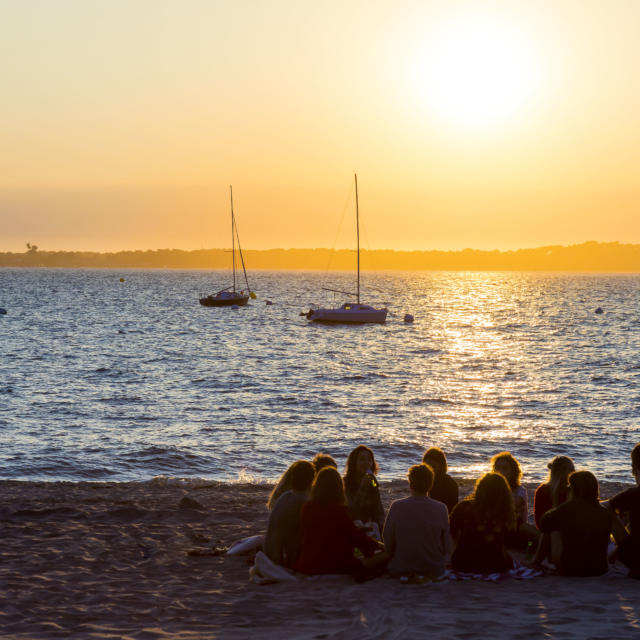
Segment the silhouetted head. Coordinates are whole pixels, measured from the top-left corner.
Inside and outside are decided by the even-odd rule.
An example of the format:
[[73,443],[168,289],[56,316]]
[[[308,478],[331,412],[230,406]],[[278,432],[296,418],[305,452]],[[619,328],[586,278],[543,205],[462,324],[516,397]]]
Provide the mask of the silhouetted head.
[[346,488],[350,491],[355,491],[360,483],[363,474],[370,470],[374,474],[378,474],[378,466],[375,460],[373,452],[370,448],[364,445],[359,445],[350,452],[345,467],[345,473],[344,480]]
[[434,473],[432,469],[429,465],[422,463],[410,467],[408,471],[408,478],[411,491],[417,494],[423,495],[427,495],[432,488],[434,477]]
[[516,490],[520,485],[520,481],[522,474],[522,472],[519,464],[509,451],[496,454],[491,460],[493,472],[502,474],[506,479],[512,491]]
[[292,489],[292,473],[294,466],[299,462],[303,462],[300,460],[291,464],[282,475],[272,491],[267,502],[267,506],[269,510],[273,509],[274,504],[281,495],[287,491]]
[[598,504],[599,494],[599,488],[597,479],[590,471],[576,471],[569,476],[569,485],[574,499],[580,499],[593,504]]
[[315,477],[315,469],[312,463],[306,460],[297,460],[291,467],[290,476],[291,474],[291,488],[295,491],[309,491]]
[[317,453],[314,457],[312,461],[315,468],[316,472],[318,472],[323,468],[329,466],[333,467],[337,469],[337,463],[331,455],[323,453]]
[[448,469],[447,460],[443,451],[437,447],[431,447],[423,454],[422,462],[431,466],[436,477],[442,476],[446,474]]
[[311,489],[311,499],[318,502],[329,503],[345,504],[346,502],[343,481],[339,473],[335,468],[329,466],[323,468],[316,476]]
[[572,459],[566,456],[557,456],[548,464],[549,474],[549,482],[553,483],[556,482],[563,482],[566,484],[569,474],[576,470]]
[[512,491],[503,474],[490,472],[477,480],[473,494],[469,497],[474,500],[478,509],[479,516],[484,520],[509,528],[515,525],[516,521]]

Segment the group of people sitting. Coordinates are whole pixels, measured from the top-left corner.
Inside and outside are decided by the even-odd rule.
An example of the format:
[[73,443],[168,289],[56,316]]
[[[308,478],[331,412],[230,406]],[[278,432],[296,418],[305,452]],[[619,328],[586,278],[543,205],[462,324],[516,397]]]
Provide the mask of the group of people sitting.
[[[335,460],[328,454],[317,454],[312,461],[298,460],[291,465],[273,490],[267,503],[270,513],[264,551],[273,562],[301,574],[351,574],[360,582],[388,572],[393,576],[437,580],[450,568],[458,572],[485,574],[504,572],[514,568],[513,550],[524,551],[531,566],[554,565],[560,575],[593,576],[607,572],[609,562],[618,559],[629,568],[631,577],[640,578],[640,442],[632,450],[632,472],[638,485],[600,503],[597,478],[588,471],[576,471],[572,459],[558,455],[549,465],[549,480],[538,487],[534,495],[533,524],[529,523],[528,498],[519,463],[509,452],[502,452],[491,458],[491,471],[478,479],[471,495],[459,502],[458,485],[448,473],[446,455],[438,448],[427,449],[421,463],[408,468],[409,496],[392,503],[385,517],[377,479],[378,467],[372,450],[363,444],[356,447],[348,456],[343,477],[339,474]],[[612,535],[616,545],[614,551],[609,547]],[[628,522],[628,530],[619,518]]]

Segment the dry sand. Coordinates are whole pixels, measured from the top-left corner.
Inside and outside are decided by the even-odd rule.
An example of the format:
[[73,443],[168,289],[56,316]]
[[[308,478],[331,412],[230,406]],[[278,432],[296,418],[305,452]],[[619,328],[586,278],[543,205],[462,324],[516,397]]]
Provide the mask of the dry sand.
[[[248,559],[221,555],[188,555],[189,550],[206,553],[265,530],[267,486],[213,483],[197,487],[167,483],[51,483],[0,481],[0,528],[2,539],[0,567],[0,637],[5,638],[234,638],[436,638],[459,639],[486,638],[640,638],[640,581],[629,580],[620,566],[601,578],[566,578],[547,576],[525,581],[508,579],[496,584],[476,581],[439,583],[430,585],[403,585],[387,577],[357,585],[347,578],[306,579],[295,583],[258,586],[248,582]],[[385,506],[406,493],[405,481],[382,484]],[[601,485],[603,498],[614,494],[622,485]],[[463,482],[462,494],[469,491],[471,482]]]

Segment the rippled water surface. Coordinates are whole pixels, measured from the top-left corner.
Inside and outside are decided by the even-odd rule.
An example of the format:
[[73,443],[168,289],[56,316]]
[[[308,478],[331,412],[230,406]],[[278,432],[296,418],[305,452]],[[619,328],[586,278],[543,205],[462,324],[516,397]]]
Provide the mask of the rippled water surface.
[[[114,480],[147,479],[158,474],[185,477],[275,479],[293,459],[327,451],[342,465],[351,447],[363,442],[374,448],[383,480],[402,476],[429,445],[442,446],[455,475],[472,477],[487,469],[488,456],[506,448],[522,462],[526,480],[542,479],[549,458],[564,453],[605,479],[630,481],[628,452],[640,438],[640,276],[474,272],[382,273],[364,275],[363,302],[388,304],[391,313],[386,325],[328,326],[311,324],[298,314],[315,302],[335,302],[322,295],[327,276],[315,273],[259,272],[251,275],[258,299],[242,310],[203,308],[196,298],[226,285],[228,274],[202,271],[40,270],[0,269],[0,304],[8,313],[0,317],[0,432],[0,477],[25,479]],[[331,274],[333,287],[352,289],[353,274]],[[413,325],[402,322],[406,311],[416,316]]]

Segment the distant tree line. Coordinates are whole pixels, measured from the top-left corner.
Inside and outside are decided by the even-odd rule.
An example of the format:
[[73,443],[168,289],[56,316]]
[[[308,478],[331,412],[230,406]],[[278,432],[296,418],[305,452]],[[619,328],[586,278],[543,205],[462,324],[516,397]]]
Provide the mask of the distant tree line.
[[[417,251],[361,250],[361,267],[365,270],[512,270],[607,272],[640,272],[640,244],[632,244],[588,242],[567,246],[553,246],[507,251],[466,249],[458,251]],[[125,251],[109,253],[41,250],[37,245],[27,244],[27,251],[20,253],[0,252],[0,267],[125,268],[194,269],[224,269],[230,267],[230,250],[214,249],[187,251],[172,249]],[[355,251],[322,249],[271,249],[267,250],[244,250],[243,254],[248,269],[287,270],[350,270],[355,268]]]

